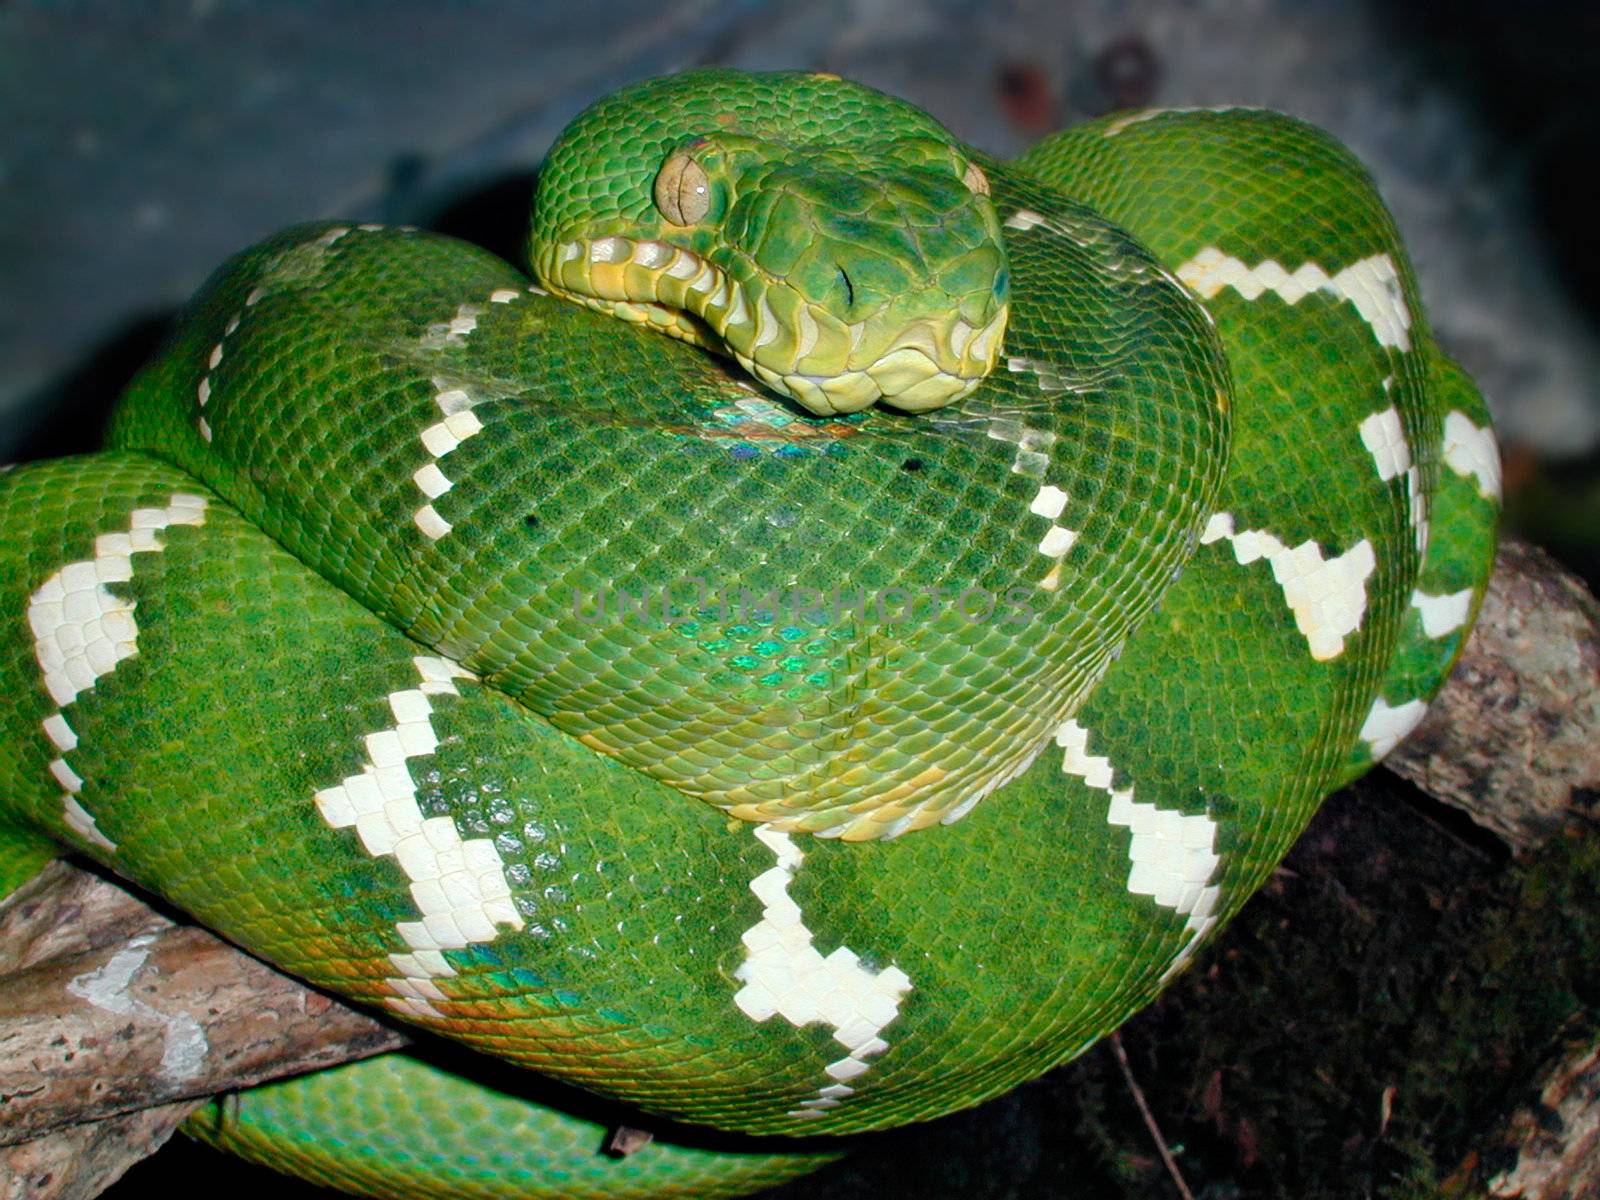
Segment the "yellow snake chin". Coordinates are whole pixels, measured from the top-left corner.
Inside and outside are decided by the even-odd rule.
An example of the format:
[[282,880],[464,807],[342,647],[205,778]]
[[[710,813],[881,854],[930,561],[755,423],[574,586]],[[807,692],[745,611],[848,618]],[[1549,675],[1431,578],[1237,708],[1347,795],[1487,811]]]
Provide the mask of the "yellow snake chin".
[[542,255],[536,267],[545,286],[558,295],[727,356],[768,387],[820,417],[855,412],[880,402],[908,412],[925,412],[960,401],[980,384],[998,362],[1009,312],[1008,304],[998,304],[990,321],[976,329],[955,313],[899,320],[892,308],[852,324],[806,299],[780,279],[761,277],[751,289],[699,254],[664,241],[611,235],[566,241]]

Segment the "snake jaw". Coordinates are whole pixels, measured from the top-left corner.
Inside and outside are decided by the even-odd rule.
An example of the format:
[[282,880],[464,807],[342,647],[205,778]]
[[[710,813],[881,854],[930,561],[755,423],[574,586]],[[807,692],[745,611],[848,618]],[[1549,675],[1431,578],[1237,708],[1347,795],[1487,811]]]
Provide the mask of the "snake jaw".
[[[845,370],[831,374],[812,374],[801,371],[779,372],[737,351],[732,354],[743,368],[775,390],[796,400],[810,411],[823,416],[856,412],[880,401],[906,412],[926,412],[957,402],[979,386],[996,359],[1008,313],[1001,311],[979,331],[958,319],[947,339],[959,362],[956,371],[945,367],[936,342],[937,332],[926,324],[908,325],[879,355],[865,356],[852,350]],[[848,327],[853,348],[861,340],[867,323],[860,322]]]
[[[849,324],[780,280],[762,277],[754,304],[734,273],[695,251],[662,239],[606,234],[566,241],[540,255],[534,266],[544,286],[554,294],[730,357],[762,383],[817,415],[848,414],[881,402],[908,412],[925,412],[954,403],[975,390],[997,363],[1009,310],[1006,301],[998,301],[990,319],[977,329],[961,316],[902,318],[893,307]],[[745,273],[760,274],[750,263]]]

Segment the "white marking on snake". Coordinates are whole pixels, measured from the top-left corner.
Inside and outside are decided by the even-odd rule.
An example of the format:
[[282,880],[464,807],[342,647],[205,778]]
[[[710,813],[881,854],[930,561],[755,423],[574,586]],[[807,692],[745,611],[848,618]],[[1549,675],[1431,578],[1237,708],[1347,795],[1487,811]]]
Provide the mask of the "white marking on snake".
[[478,318],[484,309],[474,304],[461,304],[450,321],[430,324],[421,340],[422,349],[440,349],[464,345],[468,335],[476,330]]
[[1052,523],[1038,546],[1038,552],[1047,558],[1058,559],[1064,557],[1074,544],[1079,536],[1077,532]]
[[[199,382],[196,392],[199,409],[204,409],[210,402],[214,388],[213,375],[223,360],[225,344],[240,326],[243,310],[239,310],[229,319],[224,328],[221,338],[213,347],[208,357],[207,372]],[[208,420],[202,415],[196,415],[196,427],[203,440],[209,444],[213,439],[213,430]],[[256,289],[246,300],[246,306],[252,306],[259,298],[260,290]],[[344,228],[340,234],[350,231]]]
[[454,526],[439,514],[431,502],[450,490],[455,484],[440,468],[438,461],[453,451],[463,442],[481,431],[483,425],[471,410],[476,401],[465,389],[455,386],[446,380],[436,378],[431,381],[436,390],[434,400],[444,419],[424,429],[419,438],[433,459],[413,473],[413,480],[430,503],[424,504],[413,513],[413,521],[424,535],[435,541],[449,533]]
[[[197,399],[200,407],[204,408],[210,401],[213,390],[212,375],[223,360],[226,340],[233,335],[240,326],[243,313],[242,309],[230,317],[225,326],[220,340],[213,347],[208,357],[207,373],[201,380],[197,388]],[[310,244],[324,248],[330,247],[352,231],[349,226],[336,226],[326,231]],[[257,304],[266,295],[262,287],[256,287],[245,298],[243,307],[248,308]],[[204,417],[200,415],[197,419],[197,427],[203,439],[209,443],[213,438],[212,428]],[[359,230],[374,231],[384,228],[378,225],[360,225]]]
[[448,534],[453,527],[451,523],[444,519],[431,503],[422,506],[413,513],[413,520],[421,532],[431,540],[436,541]]
[[1375,556],[1371,542],[1365,538],[1343,554],[1327,560],[1316,542],[1309,540],[1293,548],[1286,547],[1277,537],[1261,529],[1235,532],[1232,514],[1214,513],[1200,539],[1202,545],[1225,539],[1231,542],[1236,561],[1243,566],[1265,557],[1269,563],[1302,635],[1307,639],[1313,658],[1322,661],[1337,657],[1345,649],[1345,638],[1360,628],[1367,607],[1366,582],[1375,568]]
[[[1414,530],[1419,554],[1426,549],[1428,533],[1426,501],[1421,489],[1419,468],[1413,463],[1409,445],[1404,434],[1398,409],[1393,406],[1364,418],[1359,427],[1361,439],[1372,457],[1380,480],[1387,482],[1403,474],[1407,488],[1409,520]],[[1392,381],[1391,377],[1384,382],[1386,392]]]
[[1200,113],[1225,113],[1239,111],[1249,112],[1261,110],[1248,106],[1224,105],[1222,106],[1200,106],[1153,108],[1141,110],[1113,120],[1102,131],[1102,136],[1108,138],[1118,135],[1130,126],[1164,116]]
[[1053,485],[1044,485],[1030,504],[1030,511],[1037,515],[1045,517],[1053,521],[1061,515],[1068,498],[1065,491]]
[[84,782],[64,757],[78,746],[78,737],[63,711],[137,652],[138,627],[133,615],[136,602],[113,595],[106,585],[131,581],[134,554],[162,551],[164,544],[156,534],[172,525],[203,526],[207,499],[190,493],[173,492],[164,508],[137,508],[130,513],[128,532],[104,533],[95,538],[93,558],[67,564],[44,581],[30,596],[27,615],[45,688],[59,709],[41,723],[46,736],[61,753],[48,767],[62,788],[65,823],[88,842],[113,853],[118,847],[103,834],[78,798]]
[[1253,267],[1213,246],[1207,246],[1176,270],[1176,276],[1202,299],[1210,300],[1228,286],[1249,302],[1270,291],[1292,307],[1314,292],[1328,292],[1352,304],[1381,346],[1409,351],[1411,316],[1404,297],[1400,276],[1390,255],[1381,252],[1360,260],[1330,276],[1321,266],[1307,261],[1292,273],[1270,258]]
[[1019,209],[1008,217],[1004,223],[1004,228],[1026,231],[1042,226],[1050,229],[1050,221],[1044,216],[1030,209]]
[[1409,500],[1409,517],[1414,533],[1416,545],[1419,555],[1425,555],[1428,546],[1430,531],[1426,497],[1421,488],[1420,468],[1414,464],[1406,470],[1406,482]]
[[1003,221],[1003,228],[1024,232],[1040,229],[1057,236],[1065,238],[1079,246],[1090,245],[1083,236],[1058,221],[1030,209],[1018,209]]
[[1126,886],[1131,894],[1150,896],[1155,903],[1187,918],[1184,929],[1190,935],[1163,975],[1163,982],[1181,968],[1217,922],[1215,912],[1222,889],[1211,881],[1221,860],[1215,849],[1216,823],[1206,814],[1187,815],[1149,803],[1134,802],[1134,786],[1116,790],[1113,785],[1114,772],[1108,757],[1088,754],[1089,731],[1070,718],[1059,729],[1054,740],[1064,751],[1063,772],[1081,778],[1086,786],[1109,794],[1108,823],[1129,828],[1132,838],[1128,853],[1131,867]]
[[[1013,416],[996,413],[988,418],[986,434],[990,439],[1013,443],[1017,448],[1010,471],[1035,479],[1043,479],[1051,462],[1050,451],[1057,439],[1056,433],[1029,427]],[[1038,544],[1038,553],[1053,561],[1051,569],[1035,584],[1043,590],[1053,591],[1060,585],[1059,563],[1080,537],[1079,532],[1058,524],[1056,520],[1064,510],[1068,497],[1064,491],[1051,485],[1041,485],[1041,489],[1030,503],[1029,513],[1046,517],[1051,523]],[[1067,378],[1048,364],[1029,359],[1014,357],[1007,359],[1007,369],[1014,374],[1033,374],[1041,391],[1048,393],[1083,390],[1083,386]]]
[[1040,391],[1049,394],[1065,393],[1084,394],[1104,385],[1106,378],[1104,373],[1082,373],[1075,375],[1054,364],[1046,361],[1017,356],[1006,358],[1007,370],[1014,374],[1033,374]]
[[202,1070],[210,1048],[202,1026],[187,1012],[168,1013],[152,1007],[129,993],[134,978],[150,957],[149,947],[157,938],[153,933],[134,938],[100,967],[73,977],[65,987],[69,993],[100,1009],[122,1016],[139,1018],[164,1027],[163,1050],[159,1066],[160,1075],[171,1081],[181,1082],[194,1078]]
[[1392,707],[1380,696],[1374,702],[1359,733],[1359,737],[1366,742],[1373,760],[1380,760],[1393,750],[1421,721],[1427,710],[1426,701],[1414,699]]
[[435,463],[429,463],[415,472],[413,477],[420,490],[431,499],[436,498],[449,490],[453,486],[453,482],[441,472]]
[[[1108,236],[1108,229],[1086,224],[1077,229],[1030,209],[1018,209],[1003,221],[1003,228],[1025,232],[1040,229],[1085,248],[1105,242]],[[1187,301],[1189,293],[1177,276],[1152,259],[1137,255],[1118,254],[1105,262],[1106,269],[1121,278],[1143,281],[1157,280],[1172,288]],[[990,341],[1000,328],[1001,321],[997,319],[989,324],[973,345],[970,351],[974,357],[987,357]],[[1008,367],[1015,373],[1021,364],[1039,372],[1042,390],[1080,390],[1076,386],[1063,382],[1059,388],[1051,388],[1045,384],[1047,367],[1040,371],[1039,365],[1022,358],[1008,359]],[[1202,305],[1200,312],[1206,322],[1215,328],[1215,318]]]
[[867,1059],[889,1048],[879,1034],[898,1016],[900,1001],[913,986],[909,977],[895,965],[877,972],[862,964],[857,954],[842,945],[825,957],[813,946],[813,935],[806,927],[800,910],[786,890],[805,857],[787,834],[759,825],[754,836],[775,853],[778,864],[752,881],[749,889],[764,903],[761,920],[742,935],[747,957],[734,974],[745,985],[733,996],[736,1007],[758,1024],[780,1015],[797,1028],[821,1022],[834,1028],[834,1039],[849,1052],[823,1069],[831,1081],[788,1116],[816,1118],[856,1090],[846,1085],[869,1069]]
[[1441,638],[1465,626],[1469,615],[1473,589],[1469,587],[1453,593],[1438,595],[1428,593],[1419,589],[1414,591],[1410,600],[1410,606],[1420,611],[1424,635],[1431,639]]
[[335,830],[354,827],[366,851],[374,857],[392,856],[406,876],[422,920],[397,922],[397,930],[412,952],[388,956],[400,974],[385,981],[398,995],[386,998],[390,1007],[413,1016],[442,1018],[430,1001],[446,999],[434,980],[455,974],[440,952],[494,941],[499,923],[521,930],[524,923],[513,903],[502,861],[490,838],[464,840],[450,816],[424,817],[406,760],[433,755],[439,743],[431,724],[431,696],[459,695],[453,680],[473,676],[444,657],[416,656],[412,661],[420,676],[419,687],[394,692],[387,697],[395,724],[364,737],[365,759],[359,772],[315,793],[316,808]]
[[1475,477],[1480,495],[1489,500],[1497,502],[1501,499],[1501,468],[1498,446],[1492,428],[1478,426],[1463,413],[1453,410],[1445,417],[1442,455],[1446,464],[1458,475]]
[[1383,411],[1371,415],[1360,422],[1359,431],[1363,443],[1372,457],[1380,480],[1387,482],[1397,477],[1411,466],[1411,453],[1403,431],[1398,409],[1391,406]]

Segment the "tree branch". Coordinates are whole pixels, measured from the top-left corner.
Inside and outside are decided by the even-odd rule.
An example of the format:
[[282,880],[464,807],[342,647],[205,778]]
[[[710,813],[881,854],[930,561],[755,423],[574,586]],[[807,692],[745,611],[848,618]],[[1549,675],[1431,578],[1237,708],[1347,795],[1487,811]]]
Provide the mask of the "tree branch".
[[55,862],[0,906],[0,1200],[70,1200],[97,1195],[133,1163],[158,1149],[189,1112],[211,1095],[393,1049],[405,1043],[404,1035],[264,965],[198,927],[176,925],[135,897],[93,873]]
[[1514,1156],[1514,1163],[1489,1180],[1488,1195],[1496,1200],[1563,1200],[1600,1194],[1600,1043],[1589,1037],[1569,1046],[1547,1063],[1535,1082],[1537,1100],[1514,1113],[1499,1138],[1499,1149]]
[[75,1200],[96,1196],[118,1180],[130,1166],[156,1152],[171,1136],[181,1122],[205,1100],[189,1100],[123,1114],[98,1121],[65,1127],[26,1143],[0,1147],[0,1200]]
[[1417,730],[1387,759],[1385,764],[1435,798],[1466,811],[1474,820],[1519,850],[1529,850],[1574,821],[1589,822],[1600,795],[1600,605],[1577,579],[1536,547],[1509,539],[1501,545],[1481,616],[1455,671]]

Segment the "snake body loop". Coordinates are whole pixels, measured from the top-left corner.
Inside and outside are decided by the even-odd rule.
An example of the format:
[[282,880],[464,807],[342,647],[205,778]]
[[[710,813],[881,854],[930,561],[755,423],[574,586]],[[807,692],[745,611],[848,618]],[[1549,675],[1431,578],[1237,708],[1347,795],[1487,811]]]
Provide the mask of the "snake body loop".
[[[530,253],[539,284],[474,248],[420,232],[331,223],[288,230],[223,265],[120,406],[104,452],[0,474],[0,671],[9,754],[0,759],[0,893],[61,846],[97,859],[288,971],[471,1047],[608,1098],[586,1102],[454,1061],[395,1058],[265,1088],[218,1107],[191,1128],[219,1144],[372,1195],[732,1195],[815,1166],[834,1151],[759,1137],[857,1133],[927,1118],[988,1098],[1078,1053],[1151,998],[1263,881],[1328,791],[1368,767],[1413,726],[1465,640],[1492,561],[1499,465],[1482,399],[1432,340],[1393,224],[1358,163],[1319,131],[1258,110],[1126,113],[1051,137],[1015,164],[973,152],[911,106],[829,76],[707,71],[642,84],[601,102],[557,141],[542,177]],[[588,1152],[616,1101],[723,1132],[669,1131],[621,1165]]]

